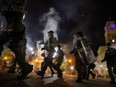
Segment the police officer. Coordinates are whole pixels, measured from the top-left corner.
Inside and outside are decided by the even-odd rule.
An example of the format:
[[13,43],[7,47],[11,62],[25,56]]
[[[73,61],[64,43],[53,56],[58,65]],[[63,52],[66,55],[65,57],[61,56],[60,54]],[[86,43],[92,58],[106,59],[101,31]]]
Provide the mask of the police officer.
[[111,47],[111,43],[108,43],[106,44],[107,48],[104,59],[100,62],[102,62],[106,61],[107,63],[108,72],[111,80],[109,83],[111,84],[115,84],[116,82],[115,81],[114,72],[112,71],[115,71],[116,67],[116,49]]
[[[48,61],[45,61],[48,59],[46,55],[47,52],[48,54],[47,49],[46,51],[43,47],[42,50],[45,50],[43,51],[45,52],[40,55],[44,57],[43,63],[42,61],[41,66],[41,71],[44,67],[43,68],[44,64]],[[54,73],[55,75],[55,73],[52,66],[50,65],[48,65],[51,71],[51,75],[52,77]]]
[[[22,23],[23,17],[26,11],[26,0],[0,0],[0,13],[5,17],[7,21],[7,25],[5,29],[3,29],[2,34],[0,37],[0,48],[2,48],[3,45],[7,42],[9,42],[9,48],[15,53],[16,57],[16,62],[17,60],[19,67],[20,65],[21,70],[18,75],[17,78],[17,79],[21,80],[23,79],[32,71],[33,67],[33,66],[28,64],[25,60],[25,56],[26,44],[25,31],[25,27]],[[3,49],[0,49],[1,50]]]
[[48,66],[52,66],[57,72],[58,73],[58,77],[62,77],[62,72],[60,68],[58,67],[52,62],[54,53],[56,51],[54,49],[57,45],[58,47],[58,42],[56,38],[55,38],[53,34],[55,32],[51,30],[51,31],[48,32],[48,37],[49,37],[45,44],[45,48],[48,52],[48,53],[45,60],[44,59],[44,64],[41,70],[42,71],[38,71],[37,74],[42,77],[43,77]]
[[84,78],[85,79],[86,79],[88,74],[88,68],[89,62],[87,54],[87,50],[89,50],[90,46],[89,47],[89,42],[85,36],[84,36],[83,32],[80,31],[78,32],[74,35],[73,43],[74,45],[74,49],[71,51],[72,52],[70,53],[75,55],[75,69],[77,70],[78,74],[78,76],[76,82],[81,82],[82,83]]

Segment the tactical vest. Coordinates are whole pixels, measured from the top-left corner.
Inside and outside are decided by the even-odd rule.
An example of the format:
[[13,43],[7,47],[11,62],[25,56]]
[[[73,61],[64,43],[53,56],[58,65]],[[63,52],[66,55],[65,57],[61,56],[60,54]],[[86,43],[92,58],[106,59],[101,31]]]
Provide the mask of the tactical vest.
[[58,46],[58,43],[55,37],[52,37],[48,39],[46,43],[47,47],[53,48],[54,50],[54,47]]

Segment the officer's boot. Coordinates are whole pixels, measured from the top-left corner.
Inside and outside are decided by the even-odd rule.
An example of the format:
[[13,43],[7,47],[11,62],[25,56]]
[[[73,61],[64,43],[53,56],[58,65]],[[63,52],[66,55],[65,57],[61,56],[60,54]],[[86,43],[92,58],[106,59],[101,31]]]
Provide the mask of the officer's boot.
[[21,80],[25,79],[30,72],[32,72],[33,68],[33,65],[29,65],[25,68],[20,70],[18,76],[17,74],[17,79],[20,80]]

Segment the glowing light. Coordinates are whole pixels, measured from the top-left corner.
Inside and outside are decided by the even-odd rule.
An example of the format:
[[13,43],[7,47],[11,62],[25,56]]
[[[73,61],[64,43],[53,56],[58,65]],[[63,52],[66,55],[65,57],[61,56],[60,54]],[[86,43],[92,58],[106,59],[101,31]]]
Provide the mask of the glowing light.
[[54,48],[56,52],[58,51],[58,47],[56,47]]
[[34,61],[38,62],[40,60],[37,59]]
[[30,47],[30,51],[34,50],[32,49],[34,48]]
[[70,59],[67,61],[70,63],[73,61]]
[[108,70],[107,67],[106,70]]
[[34,51],[32,51],[31,54],[34,54]]
[[30,64],[33,65],[35,64],[31,62]]
[[74,66],[71,66],[70,69],[73,70],[74,70]]
[[111,23],[109,26],[110,29],[113,30],[115,29],[115,24]]
[[7,60],[7,57],[5,55],[4,60]]
[[57,55],[57,52],[55,52],[53,56],[54,59]]
[[115,42],[114,38],[112,41],[113,42]]
[[101,64],[100,67],[103,67]]

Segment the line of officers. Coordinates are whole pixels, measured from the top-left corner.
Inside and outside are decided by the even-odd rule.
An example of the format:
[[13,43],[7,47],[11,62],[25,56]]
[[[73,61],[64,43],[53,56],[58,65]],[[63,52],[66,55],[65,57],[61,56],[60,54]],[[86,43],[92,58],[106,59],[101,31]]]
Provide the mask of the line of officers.
[[[89,78],[89,74],[91,74],[93,79],[96,77],[96,74],[95,74],[90,70],[95,68],[95,64],[94,64],[96,61],[97,60],[90,46],[90,44],[87,38],[83,33],[84,32],[77,32],[74,36],[73,41],[74,47],[72,51],[69,53],[74,54],[75,58],[75,68],[78,73],[77,75],[77,79],[76,82],[83,83],[84,78],[85,79],[88,80]],[[47,41],[44,44],[46,45],[40,50],[44,50],[44,52],[45,53],[41,54],[44,58],[44,60],[41,64],[41,70],[36,71],[36,74],[42,77],[44,77],[45,72],[47,69],[47,67],[49,67],[51,71],[51,75],[52,77],[54,73],[55,74],[54,70],[58,71],[57,72],[57,75],[59,78],[63,76],[62,71],[60,68],[61,64],[62,64],[63,60],[65,54],[64,53],[61,49],[61,45],[58,44],[58,40],[54,36],[54,30],[53,32],[52,30],[48,32],[48,37],[49,37]],[[116,59],[115,60],[116,55],[116,51],[115,49],[110,47],[111,45],[112,44],[108,43],[107,44],[108,49],[106,51],[105,56],[103,60],[100,61],[102,62],[107,61],[108,72],[111,79],[110,84],[115,84],[115,78],[113,73],[116,72],[115,70],[116,64],[115,65]],[[15,59],[12,64],[12,65],[8,71],[9,73],[13,73],[15,72],[15,68],[16,66],[17,60]],[[55,47],[58,47],[57,52],[57,63],[53,63],[53,56],[55,52]],[[112,67],[114,68],[114,72],[112,71]]]
[[[82,31],[81,33],[80,31],[78,32],[74,35],[73,43],[74,45],[74,49],[69,53],[74,54],[75,58],[75,69],[77,70],[78,74],[76,82],[82,83],[84,79],[88,80],[89,78],[89,74],[91,74],[93,79],[95,78],[96,74],[94,74],[91,70],[95,68],[95,64],[94,64],[97,60],[97,59],[94,54],[91,47],[90,43],[86,36],[85,36]],[[49,38],[45,44],[45,48],[48,52],[48,53],[47,57],[43,56],[45,57],[43,64],[42,62],[42,66],[41,71],[38,71],[37,73],[38,75],[43,77],[47,68],[47,66],[51,67],[51,66],[57,71],[58,75],[58,77],[62,77],[62,72],[60,68],[61,62],[62,64],[64,54],[62,50],[60,49],[60,45],[58,45],[58,43],[56,39],[53,35],[54,32],[53,31],[49,31],[48,34]],[[116,73],[116,63],[115,65],[116,59],[116,49],[112,48],[110,43],[108,43],[106,44],[107,48],[104,59],[100,61],[102,62],[106,61],[107,63],[108,72],[111,80],[109,83],[111,84],[115,84],[115,80],[114,73]],[[57,53],[61,56],[58,57],[58,63],[56,65],[52,62],[53,58],[54,49],[55,45],[56,47],[57,45],[60,50],[61,51]],[[52,74],[52,75],[54,74],[53,70],[51,68]]]
[[[77,70],[78,74],[78,76],[76,82],[80,82],[82,83],[84,79],[88,80],[89,78],[89,74],[91,74],[93,79],[94,79],[96,75],[91,71],[91,70],[95,68],[95,63],[97,59],[97,56],[96,58],[92,50],[91,45],[89,41],[85,35],[84,36],[83,32],[77,32],[75,35],[73,40],[74,48],[71,52],[71,54],[74,54],[75,56],[75,69]],[[107,47],[105,54],[104,59],[101,60],[101,62],[107,61],[106,62],[108,70],[108,73],[111,80],[110,80],[109,84],[116,84],[115,79],[115,75],[113,74],[116,74],[116,49],[114,48],[113,47],[111,43],[106,43],[106,47]]]
[[[91,73],[91,76],[92,74],[93,78],[95,78],[95,74],[90,71],[91,68],[87,66],[90,64],[91,66],[96,60],[96,59],[90,46],[91,45],[88,45],[87,39],[84,37],[82,32],[78,32],[74,37],[73,42],[74,44],[74,48],[70,53],[75,55],[75,69],[77,70],[78,74],[78,76],[76,82],[82,82],[83,77],[84,78],[88,79],[89,78],[89,74],[87,73]],[[42,55],[44,58],[44,60],[41,65],[41,70],[36,72],[39,76],[44,77],[45,72],[47,68],[48,67],[49,67],[52,73],[51,75],[55,74],[54,73],[54,70],[58,71],[57,72],[58,77],[62,77],[63,76],[62,71],[60,68],[61,65],[63,61],[64,56],[64,52],[61,49],[61,45],[58,44],[58,40],[54,36],[54,30],[53,32],[52,30],[48,32],[48,37],[49,37],[47,41],[43,44],[45,44],[45,47],[41,49],[47,51],[47,55],[46,53],[43,53]],[[16,63],[18,63],[18,61],[16,57],[15,59],[12,64],[12,65],[8,71],[10,73],[14,73],[15,71]],[[57,62],[55,65],[53,62],[53,56],[55,52],[55,47],[58,47],[57,54],[58,54],[57,58]],[[23,77],[20,71],[19,73],[19,77],[20,77],[20,73],[22,78],[19,79],[25,79],[23,78],[27,76],[27,72]],[[28,73],[32,71],[32,67],[31,69]],[[87,58],[88,55],[90,55],[88,59]],[[20,68],[21,69],[22,69],[20,65],[19,64]],[[94,67],[95,67],[94,63],[93,66]],[[78,37],[76,36],[79,35]],[[17,55],[16,53],[15,55]],[[86,45],[88,46],[85,46]],[[83,50],[84,49],[86,50]]]
[[[24,18],[23,17],[25,13],[26,15],[26,11],[25,12],[17,10],[14,10],[15,8],[9,10],[3,9],[3,6],[7,6],[8,7],[12,5],[15,5],[16,8],[20,7],[20,6],[25,8],[26,9],[26,0],[0,0],[0,16],[4,16],[7,21],[7,25],[3,30],[1,35],[0,36],[0,56],[3,49],[3,45],[8,42],[9,42],[9,46],[8,46],[15,54],[16,61],[20,67],[21,70],[20,71],[17,76],[17,79],[20,80],[24,79],[31,71],[32,73],[33,67],[33,66],[29,64],[25,61],[25,57],[26,53],[25,52],[26,48],[26,44],[25,27],[22,21],[24,22]],[[96,59],[92,50],[90,44],[87,39],[83,34],[82,32],[77,32],[75,35],[73,40],[74,48],[70,53],[75,55],[75,68],[78,72],[78,74],[76,82],[83,82],[83,79],[88,79],[88,74],[91,73],[90,70],[91,67],[90,66],[91,64],[94,68],[94,64],[93,64],[96,60]],[[42,62],[42,64],[41,71],[38,71],[37,74],[43,77],[47,68],[47,66],[51,66],[57,71],[58,75],[58,77],[62,77],[62,74],[63,76],[61,69],[59,68],[61,61],[62,63],[62,59],[60,56],[59,60],[61,58],[60,62],[56,65],[52,62],[52,59],[54,51],[54,47],[57,46],[58,46],[58,42],[56,38],[53,35],[54,32],[53,31],[49,31],[48,34],[49,38],[45,44],[45,48],[44,49],[48,51],[48,55],[43,57],[45,57],[43,64]],[[111,67],[114,67],[116,65],[114,60],[116,55],[112,54],[112,51],[109,51],[112,49],[108,49],[106,52],[107,59],[105,56],[105,58],[102,62],[106,60],[107,62],[108,70],[111,80],[110,84],[111,83],[115,83],[115,81],[114,77],[112,73]],[[95,76],[93,73],[93,78],[95,78]],[[9,72],[12,72],[12,70],[9,70]],[[110,62],[113,61],[114,61],[114,63]],[[59,53],[60,55],[62,54],[60,53]],[[109,61],[109,57],[110,59]],[[3,24],[2,25],[3,27]]]
[[[83,78],[84,79],[88,80],[89,76],[89,72],[91,74],[94,79],[96,75],[93,73],[92,73],[90,69],[95,67],[94,62],[96,61],[96,57],[95,57],[93,52],[86,37],[84,36],[82,32],[77,32],[75,37],[74,38],[73,42],[74,44],[74,48],[71,52],[71,54],[74,54],[75,56],[75,69],[77,70],[78,74],[78,76],[76,82],[82,82]],[[36,72],[39,76],[44,77],[45,72],[47,68],[48,67],[49,67],[52,73],[51,75],[55,74],[54,73],[54,70],[53,72],[52,68],[57,71],[57,73],[58,77],[62,77],[63,73],[62,75],[62,69],[61,71],[60,67],[63,61],[63,58],[64,54],[62,50],[60,49],[61,47],[62,46],[58,45],[58,42],[56,38],[55,38],[53,33],[55,32],[51,30],[51,31],[48,32],[48,37],[49,37],[47,41],[45,43],[45,47],[41,49],[43,50],[46,50],[47,52],[47,56],[46,53],[41,55],[44,56],[44,61],[42,63],[41,70]],[[58,47],[57,55],[58,54],[57,58],[57,62],[55,65],[53,62],[53,56],[55,52],[54,48],[57,47]]]
[[[89,77],[89,73],[91,74],[94,79],[96,75],[89,69],[93,69],[95,66],[94,61],[95,63],[96,59],[92,50],[87,39],[83,34],[82,32],[77,32],[74,37],[73,42],[74,44],[74,48],[70,53],[75,55],[75,69],[77,70],[78,74],[78,76],[76,82],[84,82],[81,80],[86,79],[87,81]],[[53,32],[52,30],[48,32],[48,37],[49,37],[47,41],[43,44],[45,44],[44,48],[40,49],[45,51],[43,52],[45,53],[41,54],[44,58],[44,60],[41,65],[41,70],[40,70],[36,72],[39,76],[44,77],[45,72],[47,68],[48,67],[49,67],[51,71],[51,75],[55,74],[54,73],[54,70],[58,71],[57,72],[58,77],[62,77],[63,73],[62,75],[62,69],[61,71],[60,67],[63,61],[64,56],[64,52],[61,49],[61,45],[58,44],[58,40],[54,36],[54,30]],[[8,71],[9,73],[13,73],[15,72],[16,60],[14,60],[12,65]],[[53,56],[55,52],[55,47],[58,47],[57,52],[57,63],[54,64],[53,61]],[[89,56],[88,58],[86,57]]]

